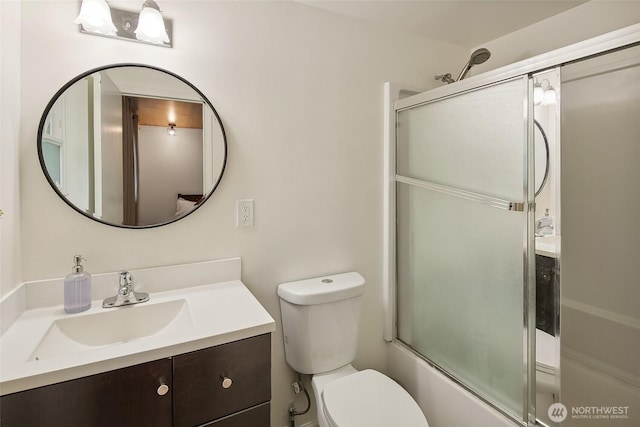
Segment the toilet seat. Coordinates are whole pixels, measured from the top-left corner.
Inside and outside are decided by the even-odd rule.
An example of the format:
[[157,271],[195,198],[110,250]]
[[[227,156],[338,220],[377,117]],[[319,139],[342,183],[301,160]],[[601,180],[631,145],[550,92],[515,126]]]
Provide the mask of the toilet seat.
[[393,380],[377,371],[369,369],[348,375],[330,382],[325,386],[322,395],[324,406],[324,413],[331,426],[338,427],[387,427],[392,426],[415,427],[429,427],[426,419],[420,408],[410,395],[399,385]]

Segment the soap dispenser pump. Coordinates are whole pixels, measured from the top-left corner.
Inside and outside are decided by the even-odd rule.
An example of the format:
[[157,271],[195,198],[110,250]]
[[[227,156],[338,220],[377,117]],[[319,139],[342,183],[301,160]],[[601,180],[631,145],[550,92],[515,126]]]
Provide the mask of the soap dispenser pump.
[[86,260],[80,255],[74,255],[74,265],[70,274],[65,277],[64,284],[64,308],[65,312],[70,314],[77,313],[87,310],[91,307],[91,277],[89,273],[83,271],[82,260]]

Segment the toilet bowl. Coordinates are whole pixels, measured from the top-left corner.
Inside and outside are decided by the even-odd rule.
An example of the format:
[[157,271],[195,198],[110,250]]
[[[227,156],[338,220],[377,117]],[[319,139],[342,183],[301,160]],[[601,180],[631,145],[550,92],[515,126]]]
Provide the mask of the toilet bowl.
[[281,307],[286,361],[296,372],[313,375],[311,382],[316,398],[319,427],[429,427],[426,418],[413,398],[397,383],[380,372],[370,369],[358,371],[350,364],[355,357],[360,300],[364,290],[365,279],[358,273],[352,272],[281,284],[277,287]]
[[[428,427],[426,419],[420,408],[410,395],[397,383],[385,375],[370,368],[359,372],[350,365],[340,369],[340,373],[313,375],[312,383],[316,399],[320,427],[387,427],[391,426]],[[332,377],[329,381],[324,380],[327,374]]]

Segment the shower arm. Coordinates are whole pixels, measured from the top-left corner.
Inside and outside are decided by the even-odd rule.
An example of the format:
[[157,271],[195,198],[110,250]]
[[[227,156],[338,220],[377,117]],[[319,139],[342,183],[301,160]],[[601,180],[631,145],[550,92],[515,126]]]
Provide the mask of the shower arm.
[[435,76],[435,80],[439,80],[445,83],[449,83],[447,84],[453,83],[456,81],[452,79],[451,74],[452,73],[446,73],[446,74]]

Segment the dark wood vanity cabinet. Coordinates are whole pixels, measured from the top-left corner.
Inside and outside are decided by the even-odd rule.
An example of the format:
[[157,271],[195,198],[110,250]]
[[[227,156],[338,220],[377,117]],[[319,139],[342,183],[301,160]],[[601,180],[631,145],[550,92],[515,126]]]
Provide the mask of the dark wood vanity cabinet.
[[0,401],[0,427],[69,427],[76,426],[107,427],[116,426],[123,427],[146,426],[171,427],[172,401],[170,392],[163,395],[158,393],[162,384],[171,388],[172,366],[171,359],[164,359],[151,362],[25,391],[3,396]]
[[[265,356],[270,354],[270,335],[263,335],[249,339],[226,344],[178,356],[173,359],[173,373],[174,427],[188,427],[202,424],[263,403],[270,400],[270,358]],[[269,426],[268,417],[266,423],[261,425]],[[249,424],[258,426],[262,424]]]
[[0,397],[0,427],[7,427],[130,427],[198,426],[227,427],[269,427],[270,421],[271,376],[270,333],[172,357],[8,395]]
[[557,327],[556,323],[558,310],[558,298],[557,293],[558,281],[558,270],[557,259],[536,254],[536,328],[541,330],[555,337]]

